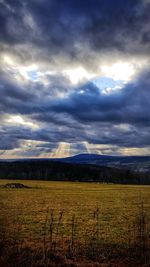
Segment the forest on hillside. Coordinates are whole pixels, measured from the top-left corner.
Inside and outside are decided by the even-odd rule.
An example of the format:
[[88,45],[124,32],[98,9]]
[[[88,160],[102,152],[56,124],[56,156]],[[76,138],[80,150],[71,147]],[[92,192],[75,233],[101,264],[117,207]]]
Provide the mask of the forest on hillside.
[[129,170],[122,169],[116,168],[112,168],[103,166],[82,164],[73,164],[53,161],[47,160],[29,160],[27,161],[15,161],[9,162],[5,161],[0,163],[0,179],[29,179],[33,180],[66,181],[93,182],[110,183],[133,184],[150,184],[150,172],[136,172]]

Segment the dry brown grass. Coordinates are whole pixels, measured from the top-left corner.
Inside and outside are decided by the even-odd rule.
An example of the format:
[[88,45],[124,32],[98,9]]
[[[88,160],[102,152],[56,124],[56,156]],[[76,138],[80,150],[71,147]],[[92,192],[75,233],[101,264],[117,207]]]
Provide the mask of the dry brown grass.
[[[57,182],[48,182],[24,181],[24,184],[33,187],[30,189],[0,189],[0,208],[1,212],[0,221],[1,229],[0,234],[1,250],[1,265],[6,266],[50,266],[136,266],[149,266],[149,250],[150,208],[150,186],[144,186],[104,185],[100,184]],[[0,184],[5,183],[5,181],[0,181]]]

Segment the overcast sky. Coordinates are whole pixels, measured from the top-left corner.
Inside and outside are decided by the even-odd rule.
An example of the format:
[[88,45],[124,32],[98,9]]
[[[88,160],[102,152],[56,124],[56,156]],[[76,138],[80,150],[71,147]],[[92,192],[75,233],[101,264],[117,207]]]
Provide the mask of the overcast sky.
[[150,139],[149,135],[150,129],[150,0],[37,0],[0,0],[0,141],[0,158],[41,157],[64,157],[80,153],[95,153],[113,155],[150,155]]

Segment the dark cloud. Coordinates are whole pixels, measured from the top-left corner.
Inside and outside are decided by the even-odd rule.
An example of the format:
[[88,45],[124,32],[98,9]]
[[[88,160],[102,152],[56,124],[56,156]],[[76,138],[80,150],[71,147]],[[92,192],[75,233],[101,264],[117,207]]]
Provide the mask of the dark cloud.
[[41,116],[43,116],[42,112],[47,112],[43,104],[46,99],[52,99],[56,98],[60,94],[66,94],[71,87],[70,83],[68,79],[62,75],[57,74],[53,75],[45,75],[44,77],[47,81],[47,85],[45,85],[41,82],[37,82],[29,81],[24,82],[24,81],[20,84],[14,77],[3,71],[0,75],[0,82],[1,80],[0,91],[1,96],[0,103],[0,113],[10,113],[14,114],[16,113],[25,114],[40,113],[41,111]]
[[[7,134],[11,140],[32,140],[50,142],[56,143],[61,141],[74,143],[75,142],[81,142],[86,140],[90,143],[101,144],[107,144],[130,147],[142,147],[150,145],[148,130],[150,126],[149,105],[150,107],[150,86],[149,72],[141,73],[141,76],[133,82],[126,85],[123,89],[114,91],[110,94],[106,95],[101,92],[100,89],[91,83],[85,84],[80,87],[70,91],[67,97],[51,99],[47,101],[47,96],[42,98],[34,97],[35,105],[31,111],[30,107],[33,102],[32,98],[28,103],[27,101],[24,112],[22,112],[22,101],[20,102],[20,106],[16,105],[16,112],[19,111],[29,116],[30,119],[34,119],[40,126],[40,128],[31,130],[29,126],[8,127],[0,133],[3,137]],[[9,108],[5,110],[8,112]],[[15,142],[12,143],[16,146]]]
[[[25,60],[26,56],[30,60],[51,60],[55,61],[55,57],[69,56],[70,59],[85,64],[90,59],[90,51],[105,52],[116,51],[126,53],[139,54],[149,53],[150,49],[150,30],[148,26],[150,22],[149,11],[150,13],[150,4],[144,5],[143,0],[125,0],[127,1],[119,0],[93,0],[82,1],[74,0],[73,1],[67,0],[51,1],[47,0],[39,1],[14,1],[6,0],[1,3],[0,14],[0,23],[1,27],[0,34],[3,49],[6,44],[12,49],[17,46],[14,52]],[[24,49],[18,45],[26,46],[30,49]]]
[[139,124],[145,126],[150,126],[150,117],[148,112],[150,104],[150,75],[149,71],[147,72],[143,72],[139,78],[133,82],[125,85],[123,89],[114,91],[110,94],[105,94],[97,87],[91,82],[83,85],[83,86],[71,91],[70,94],[62,99],[56,99],[48,104],[49,103],[44,103],[45,108],[57,113],[66,113],[70,115],[74,118],[82,122],[101,122],[120,123]]
[[[37,95],[34,94],[36,93],[31,92],[30,88],[28,88],[23,85],[18,84],[16,80],[14,80],[10,79],[9,74],[7,77],[6,74],[2,73],[0,76],[1,83],[0,90],[1,97],[0,102],[0,112],[3,113],[7,112],[14,113],[24,113],[28,108],[28,112],[30,112],[32,108],[33,111],[34,106],[33,102],[35,101],[35,95],[37,99]],[[32,101],[32,105],[31,103]]]
[[[29,154],[25,151],[23,155],[40,155],[43,151],[47,152],[56,147],[58,142],[72,142],[72,151],[86,151],[84,141],[95,144],[114,145],[120,147],[150,147],[149,135],[150,119],[149,111],[150,101],[150,71],[144,70],[132,81],[127,84],[120,90],[115,90],[107,95],[91,81],[85,82],[75,87],[65,75],[64,70],[78,66],[85,66],[90,70],[98,67],[106,54],[108,63],[113,61],[113,54],[118,58],[124,57],[128,59],[135,56],[140,66],[140,59],[149,61],[150,45],[150,3],[140,0],[89,0],[85,1],[73,0],[2,0],[0,4],[0,46],[1,50],[0,99],[0,112],[5,121],[7,115],[21,115],[39,126],[34,128],[27,125],[8,125],[2,121],[0,132],[1,139],[0,150],[8,150],[19,148],[23,141],[41,141],[46,143],[41,146],[37,144],[37,151],[30,149]],[[41,74],[35,72],[35,76],[39,76],[37,80],[25,79],[19,72],[19,66],[27,66],[33,64],[38,65],[38,72],[41,66]],[[6,55],[11,56],[15,63],[11,66],[2,58]]]
[[[60,77],[57,80],[57,75],[52,77],[52,82],[41,88],[39,83],[29,83],[28,85],[20,87],[10,80],[1,79],[1,114],[9,113],[25,115],[34,120],[40,125],[40,129],[29,129],[29,125],[9,128],[3,130],[4,135],[8,132],[11,141],[14,137],[16,141],[20,139],[53,142],[55,143],[63,141],[68,142],[81,142],[86,140],[92,143],[113,144],[129,146],[134,146],[149,145],[149,140],[147,130],[150,125],[150,117],[149,113],[150,99],[150,75],[149,71],[145,71],[131,83],[127,84],[120,90],[116,90],[108,94],[104,94],[97,86],[90,82],[76,88],[65,89],[66,81],[62,79],[62,87]],[[129,127],[126,132],[120,128],[113,128],[113,125],[119,125],[122,124],[128,124],[135,127]],[[59,90],[67,93],[62,97],[58,97]],[[54,94],[56,86],[58,88],[56,95]],[[13,140],[15,146],[16,144]]]

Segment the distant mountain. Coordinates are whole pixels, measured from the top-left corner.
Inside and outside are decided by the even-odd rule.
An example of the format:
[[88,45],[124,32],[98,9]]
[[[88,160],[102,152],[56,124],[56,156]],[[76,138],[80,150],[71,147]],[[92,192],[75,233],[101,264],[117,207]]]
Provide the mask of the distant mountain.
[[62,161],[67,163],[86,164],[92,164],[101,166],[114,167],[122,169],[127,169],[131,170],[144,172],[146,171],[150,171],[150,156],[111,156],[107,155],[89,154],[81,154],[62,159],[59,159],[59,161]]

